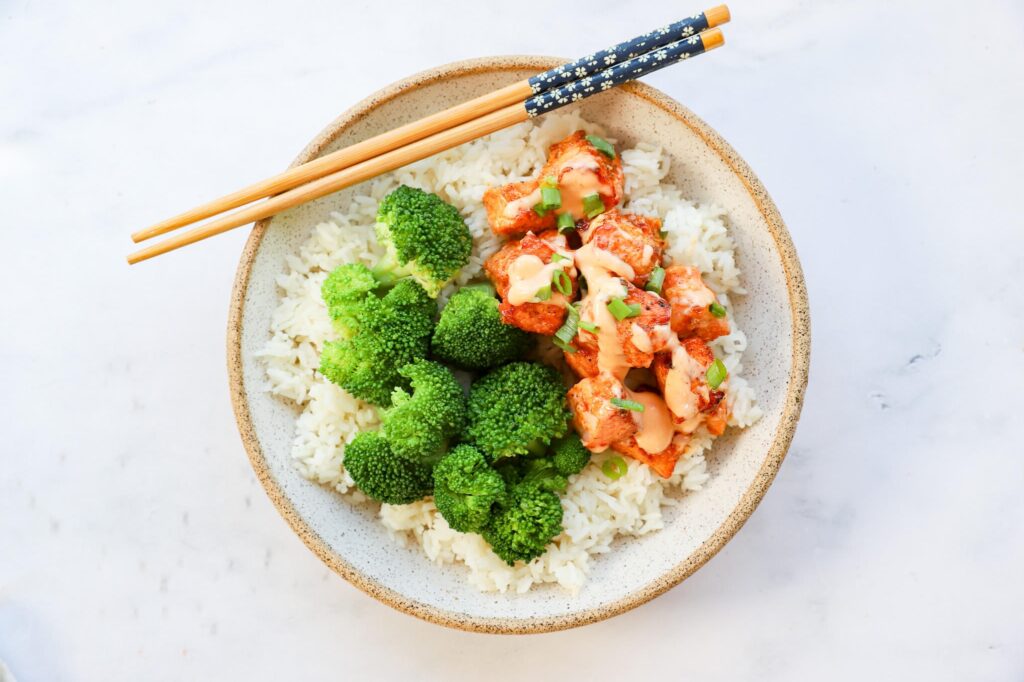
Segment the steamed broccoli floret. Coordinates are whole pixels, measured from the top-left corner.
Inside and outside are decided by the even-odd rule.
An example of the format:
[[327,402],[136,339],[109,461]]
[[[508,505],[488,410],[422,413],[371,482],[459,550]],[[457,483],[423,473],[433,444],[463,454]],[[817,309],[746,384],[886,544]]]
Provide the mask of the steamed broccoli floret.
[[455,447],[437,463],[434,469],[434,501],[438,510],[452,528],[462,532],[479,532],[490,520],[492,505],[505,493],[505,484],[500,474],[490,467],[484,455],[472,446],[462,444]]
[[433,355],[441,360],[466,369],[485,369],[522,357],[532,345],[533,339],[532,335],[502,321],[497,301],[491,288],[486,286],[470,286],[461,289],[453,295],[444,309],[433,335],[432,348]]
[[430,466],[403,458],[395,454],[384,437],[378,432],[362,432],[345,447],[344,466],[360,489],[369,497],[390,504],[407,504],[423,498],[432,492],[433,482]]
[[590,460],[591,454],[582,444],[576,433],[570,433],[554,442],[548,454],[542,457],[518,457],[505,460],[497,466],[507,484],[529,483],[551,492],[564,492],[568,485],[568,477],[580,472]]
[[564,437],[554,442],[551,449],[550,458],[555,469],[564,476],[569,476],[580,472],[590,462],[591,452],[584,447],[577,433],[569,433]]
[[361,264],[346,264],[338,267],[329,274],[321,288],[321,295],[338,332],[345,338],[350,338],[356,331],[359,319],[363,313],[363,303],[380,285],[377,279],[367,267]]
[[345,265],[335,271],[325,283],[322,292],[342,339],[325,344],[321,355],[320,373],[356,397],[378,405],[389,405],[393,389],[409,384],[399,372],[400,368],[427,355],[437,305],[417,283],[411,280],[401,280],[391,288],[367,289],[369,271],[363,265]]
[[378,208],[376,229],[378,241],[387,248],[388,254],[376,271],[389,271],[393,277],[411,276],[420,283],[432,298],[436,298],[442,288],[452,280],[460,269],[468,263],[472,245],[472,237],[458,210],[436,195],[403,185],[393,191],[383,199]]
[[469,422],[464,438],[478,447],[494,461],[500,458],[530,453],[541,454],[552,440],[566,434],[570,413],[566,405],[566,390],[557,371],[540,363],[514,362],[493,370],[473,383],[468,400]]
[[552,459],[545,457],[539,458],[522,458],[521,462],[517,459],[520,464],[520,483],[532,484],[550,492],[564,492],[567,488],[568,483],[567,476],[559,471],[553,463]]
[[529,561],[543,554],[548,543],[561,532],[563,510],[557,495],[531,483],[521,483],[511,488],[496,507],[490,523],[483,529],[482,535],[498,556],[511,566],[518,560]]
[[493,468],[499,473],[508,488],[510,488],[521,482],[523,477],[523,468],[520,464],[519,458],[509,457],[498,460],[493,464]]
[[382,417],[382,430],[393,451],[400,456],[432,464],[443,454],[449,440],[464,428],[466,420],[466,402],[462,387],[448,368],[440,364],[426,360],[419,360],[401,368],[398,374],[411,381],[412,395],[401,388],[396,388],[392,395],[392,407],[384,411]]

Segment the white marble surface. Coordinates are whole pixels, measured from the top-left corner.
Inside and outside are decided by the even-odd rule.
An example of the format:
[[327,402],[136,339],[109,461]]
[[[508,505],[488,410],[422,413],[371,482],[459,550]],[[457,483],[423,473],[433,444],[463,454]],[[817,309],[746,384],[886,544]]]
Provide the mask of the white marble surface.
[[583,630],[509,639],[449,631],[394,612],[335,577],[292,534],[255,481],[236,432],[226,389],[224,331],[229,291],[243,231],[133,269],[124,264],[130,230],[280,168],[330,119],[369,92],[410,72],[460,58],[500,53],[581,53],[675,18],[686,9],[659,2],[507,4],[436,2],[89,2],[0,1],[0,224],[4,246],[0,306],[0,658],[19,681],[235,679],[541,679],[553,676],[772,680],[839,679],[1020,680],[1024,675],[1024,422],[1019,415],[1024,378],[1024,231],[1019,186],[1024,176],[1024,10],[1019,2],[734,2],[726,50],[650,78],[722,132],[759,173],[783,212],[804,262],[813,307],[814,357],[804,416],[791,453],[758,512],[718,557],[683,585],[645,607]]

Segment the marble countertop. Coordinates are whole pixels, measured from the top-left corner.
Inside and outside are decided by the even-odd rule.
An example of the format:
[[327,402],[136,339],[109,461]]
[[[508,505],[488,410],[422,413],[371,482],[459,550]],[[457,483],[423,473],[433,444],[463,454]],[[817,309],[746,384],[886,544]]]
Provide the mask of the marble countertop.
[[439,1],[242,3],[229,0],[83,3],[10,0],[0,8],[0,190],[6,266],[1,269],[0,400],[0,662],[0,680],[363,679],[594,679],[626,663],[630,678],[1019,680],[1024,678],[1024,420],[1019,415],[1024,376],[1024,232],[1019,185],[1024,175],[1024,11],[1017,1],[865,3],[733,0],[726,50],[649,78],[719,130],[755,168],[782,210],[803,261],[813,308],[813,366],[804,415],[789,457],[761,506],[734,540],[700,572],[659,600],[609,621],[564,633],[511,639],[449,631],[394,612],[337,578],[305,548],[276,513],[250,469],[232,418],[226,384],[224,336],[230,286],[245,230],[132,269],[124,264],[130,230],[280,169],[332,118],[371,91],[416,70],[462,58],[503,53],[579,54],[678,17],[662,2],[520,5]]

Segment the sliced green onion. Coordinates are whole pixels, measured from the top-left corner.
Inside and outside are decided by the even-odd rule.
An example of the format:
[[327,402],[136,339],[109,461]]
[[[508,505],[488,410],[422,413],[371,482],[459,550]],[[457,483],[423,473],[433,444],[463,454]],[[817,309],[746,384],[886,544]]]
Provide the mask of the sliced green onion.
[[545,301],[550,299],[552,294],[552,289],[550,285],[545,285],[547,286],[541,287],[536,293],[534,297],[541,301]]
[[636,401],[614,397],[610,399],[610,403],[620,408],[636,412],[644,412],[646,406]]
[[588,218],[593,218],[605,211],[604,203],[599,193],[596,193],[583,197],[582,201],[583,211]]
[[572,295],[572,283],[568,274],[563,270],[559,269],[553,273],[552,282],[553,287],[560,293],[566,296]]
[[578,325],[580,318],[578,310],[574,306],[570,305],[566,307],[567,314],[565,321],[555,334],[553,340],[556,346],[571,353],[577,352],[570,344],[577,334]]
[[542,203],[537,203],[532,207],[534,212],[540,217],[544,217],[548,212],[545,208]]
[[575,221],[570,213],[562,213],[558,215],[557,226],[559,232],[565,233],[575,228]]
[[722,318],[726,316],[726,308],[721,305],[717,302],[712,302],[708,307],[709,312],[716,318]]
[[555,263],[568,260],[570,259],[564,256],[559,253],[555,252],[551,257],[550,262]]
[[600,152],[611,158],[615,158],[616,154],[614,147],[606,140],[596,135],[587,135],[586,139]]
[[622,298],[614,298],[609,301],[607,305],[608,309],[619,322],[625,319],[639,316],[641,309],[640,304],[627,304]]
[[667,238],[668,234],[669,234],[667,230],[660,230],[659,233],[660,238],[663,239]]
[[617,480],[626,474],[628,470],[628,465],[622,457],[614,456],[603,463],[601,468],[603,473],[610,479]]
[[720,359],[716,359],[707,369],[706,374],[707,383],[711,389],[717,389],[728,376],[727,369],[724,364]]
[[662,288],[665,276],[665,270],[660,267],[655,267],[650,274],[648,281],[645,286],[646,290],[660,295],[662,291]]
[[561,208],[562,202],[561,193],[557,187],[541,187],[541,200],[540,205],[546,210]]
[[557,178],[554,176],[546,176],[540,183],[541,187],[557,187],[558,185]]
[[579,350],[571,345],[566,343],[560,339],[556,337],[552,337],[552,341],[554,345],[565,352],[571,354],[575,354]]

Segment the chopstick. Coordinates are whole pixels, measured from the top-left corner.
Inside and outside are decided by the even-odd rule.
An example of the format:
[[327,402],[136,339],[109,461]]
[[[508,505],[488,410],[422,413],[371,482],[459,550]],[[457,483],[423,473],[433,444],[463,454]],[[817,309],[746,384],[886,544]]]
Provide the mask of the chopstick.
[[[579,100],[718,47],[725,42],[720,29],[714,28],[698,33],[696,28],[710,21],[728,21],[728,8],[720,6],[614,47],[541,74],[525,81],[530,93],[525,93],[522,82],[424,119],[431,134],[420,135],[421,121],[334,153],[142,231],[136,241],[163,233],[189,223],[247,203],[242,197],[252,195],[255,187],[270,187],[282,192],[260,202],[176,235],[128,256],[128,264],[134,264],[321,197]],[[512,103],[481,114],[496,102],[504,102],[513,95],[517,97]],[[454,110],[457,117],[472,116],[455,125],[447,113]],[[684,32],[686,37],[665,43],[662,38]],[[388,149],[365,157],[372,149]],[[648,45],[655,46],[647,52],[638,52]],[[343,154],[358,147],[358,154]],[[340,164],[340,170],[328,171]]]
[[283,192],[333,172],[380,155],[517,102],[521,102],[534,95],[603,70],[609,64],[633,57],[727,22],[731,17],[725,4],[713,8],[606,49],[419,120],[321,157],[133,233],[131,237],[134,242],[142,241],[257,200]]

